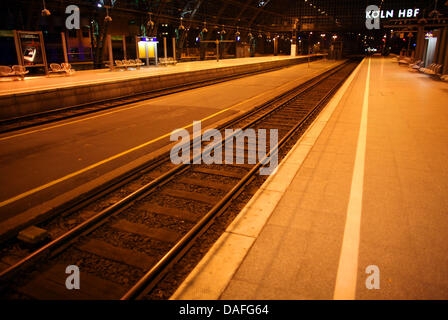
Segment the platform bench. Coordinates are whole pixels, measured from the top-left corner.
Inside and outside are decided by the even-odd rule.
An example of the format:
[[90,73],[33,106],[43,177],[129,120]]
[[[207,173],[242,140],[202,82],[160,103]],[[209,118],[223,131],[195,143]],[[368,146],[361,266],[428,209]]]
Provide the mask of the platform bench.
[[19,77],[22,79],[24,79],[24,75],[30,72],[24,68],[26,67],[19,65],[13,65],[12,68],[8,66],[0,66],[0,76],[5,77]]
[[61,63],[61,65],[60,65],[56,63],[51,63],[50,66],[50,74],[59,74],[70,75],[74,73],[76,71],[72,69],[70,64],[68,63]]
[[165,65],[166,66],[170,64],[175,65],[177,64],[177,61],[172,58],[159,58],[159,64]]

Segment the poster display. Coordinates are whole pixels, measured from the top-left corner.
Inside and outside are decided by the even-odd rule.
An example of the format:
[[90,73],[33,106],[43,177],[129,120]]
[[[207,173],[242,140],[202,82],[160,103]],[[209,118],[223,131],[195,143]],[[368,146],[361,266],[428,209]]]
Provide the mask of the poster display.
[[38,34],[20,33],[20,41],[22,50],[21,51],[25,66],[43,65],[42,52],[40,46],[41,45],[39,36]]
[[42,32],[38,31],[14,31],[14,35],[16,46],[17,57],[19,64],[20,64],[26,67],[44,67],[46,73],[48,73],[47,62],[45,54],[44,40],[43,39]]

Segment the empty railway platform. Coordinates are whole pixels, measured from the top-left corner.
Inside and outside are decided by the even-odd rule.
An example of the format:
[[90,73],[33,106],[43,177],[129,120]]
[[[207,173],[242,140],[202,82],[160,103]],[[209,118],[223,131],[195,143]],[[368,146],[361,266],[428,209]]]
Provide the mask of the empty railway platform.
[[[446,197],[448,190],[448,134],[447,123],[448,89],[446,83],[436,83],[424,75],[417,75],[398,65],[395,59],[377,58],[365,58],[281,163],[277,172],[266,181],[170,299],[235,299],[239,300],[302,299],[448,299],[448,293],[448,233],[448,203]],[[378,274],[378,288],[372,287],[374,280],[370,277],[374,272]]]

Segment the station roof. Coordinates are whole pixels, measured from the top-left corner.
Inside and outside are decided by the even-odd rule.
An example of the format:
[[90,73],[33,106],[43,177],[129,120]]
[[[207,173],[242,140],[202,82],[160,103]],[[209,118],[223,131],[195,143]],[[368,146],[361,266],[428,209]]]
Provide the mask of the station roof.
[[[234,29],[268,32],[286,32],[294,30],[294,25],[300,31],[320,30],[325,31],[357,31],[365,28],[365,10],[368,5],[376,5],[382,10],[420,9],[418,18],[448,17],[448,0],[295,0],[73,0],[69,1],[57,0],[45,0],[48,7],[64,16],[64,8],[69,4],[78,4],[83,12],[104,14],[104,7],[109,7],[111,16],[125,16],[129,19],[134,19],[137,25],[151,18],[155,22],[179,25],[181,18],[185,24],[195,27],[205,25],[209,28],[219,28]],[[0,20],[0,29],[27,29],[28,16],[39,17],[42,4],[40,1],[18,0],[13,4],[9,3],[5,11],[11,19]],[[12,19],[14,26],[3,25]],[[37,11],[31,14],[33,10]]]
[[125,1],[115,0],[117,6],[135,7],[141,10],[154,13],[154,16],[164,16],[172,18],[180,18],[204,21],[211,25],[238,26],[242,28],[249,28],[275,32],[282,31],[291,31],[295,23],[299,30],[324,29],[336,31],[365,28],[365,10],[368,5],[376,5],[383,10],[398,10],[419,8],[419,17],[429,16],[434,11],[446,17],[448,1],[434,0],[323,0],[189,0]]

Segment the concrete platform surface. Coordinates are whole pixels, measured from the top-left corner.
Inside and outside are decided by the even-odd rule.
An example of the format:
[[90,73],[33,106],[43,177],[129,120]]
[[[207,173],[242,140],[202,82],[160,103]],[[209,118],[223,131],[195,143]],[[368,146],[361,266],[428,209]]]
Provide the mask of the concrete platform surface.
[[448,108],[448,87],[446,83],[434,81],[426,76],[409,72],[388,58],[371,58],[365,60],[345,83],[295,147],[283,161],[276,175],[271,176],[175,293],[171,299],[448,299],[448,186]]

